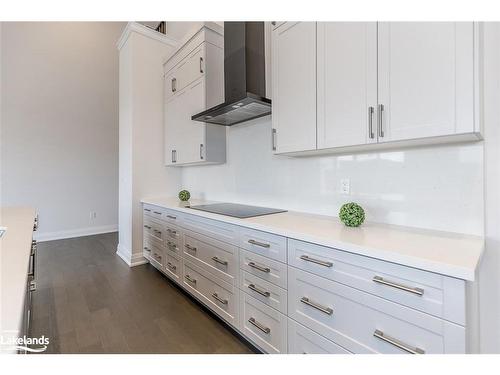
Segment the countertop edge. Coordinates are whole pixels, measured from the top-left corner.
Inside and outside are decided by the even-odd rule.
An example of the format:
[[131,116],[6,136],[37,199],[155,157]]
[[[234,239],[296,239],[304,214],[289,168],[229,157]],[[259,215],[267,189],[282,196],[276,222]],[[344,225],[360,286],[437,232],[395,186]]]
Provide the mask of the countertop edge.
[[[241,219],[201,211],[197,211],[184,207],[176,206],[155,202],[154,198],[142,198],[141,203],[177,211],[183,213],[235,225],[266,232],[322,246],[334,248],[338,250],[389,262],[417,269],[435,273],[471,282],[475,281],[476,270],[484,253],[484,241],[483,237],[470,235],[470,237],[475,237],[482,240],[480,254],[474,266],[470,267],[461,267],[445,263],[437,262],[422,258],[391,252],[378,248],[362,247],[351,243],[338,240],[326,240],[294,231],[286,231],[282,229],[250,222],[246,222]],[[310,215],[305,212],[304,215]]]

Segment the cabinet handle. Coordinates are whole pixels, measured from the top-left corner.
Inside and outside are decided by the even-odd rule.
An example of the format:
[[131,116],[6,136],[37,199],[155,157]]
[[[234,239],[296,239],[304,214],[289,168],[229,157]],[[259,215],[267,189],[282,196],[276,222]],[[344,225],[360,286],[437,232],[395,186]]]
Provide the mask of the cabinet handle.
[[174,245],[176,244],[170,241],[167,241],[167,246],[172,250],[177,251],[178,248],[176,247],[178,246]]
[[373,131],[373,119],[374,107],[370,106],[369,108],[368,106],[368,117],[369,133],[369,137],[370,139],[374,139],[375,135]]
[[192,278],[188,275],[185,275],[185,279],[190,282],[194,284],[196,284],[197,280]]
[[379,330],[375,330],[373,334],[373,336],[398,348],[408,353],[413,354],[425,354],[425,351],[417,347],[412,347],[399,340],[387,335],[383,332]]
[[171,83],[171,90],[172,92],[176,92],[177,88],[176,90],[176,78],[172,78]]
[[161,236],[161,231],[156,229],[152,230],[156,233],[160,234]]
[[379,104],[378,107],[378,125],[379,137],[383,138],[384,137],[383,120],[383,113],[385,108],[383,104]]
[[225,305],[229,304],[227,299],[223,299],[219,297],[217,293],[214,292],[211,296],[219,302]]
[[189,250],[196,252],[197,250],[197,248],[189,245],[190,244],[185,244],[185,248],[187,248]]
[[176,161],[176,150],[172,150],[171,155],[171,157],[172,163],[176,163],[177,159]]
[[175,220],[176,218],[176,216],[170,215],[165,216],[170,219],[171,219]]
[[167,231],[169,234],[173,234],[175,237],[177,233],[176,231],[171,229],[167,229]]
[[204,159],[203,154],[203,144],[200,144],[200,155],[199,155],[201,160],[202,160]]
[[276,149],[276,145],[277,131],[274,127],[272,130],[272,150],[275,151],[276,151],[277,147]]
[[204,73],[203,68],[203,57],[200,57],[200,64],[199,69],[200,67],[200,73]]
[[269,273],[270,273],[270,268],[264,267],[262,267],[258,265],[253,262],[249,262],[248,265],[249,266],[262,272]]
[[220,259],[216,256],[212,257],[211,259],[217,263],[219,263],[219,264],[227,266],[228,264],[228,262]]
[[145,208],[144,211],[149,212],[151,212],[151,209]]
[[267,327],[266,327],[257,321],[256,322],[255,318],[251,317],[252,318],[248,319],[248,322],[263,332],[267,334],[269,334],[271,331],[271,329]]
[[324,261],[318,259],[312,258],[306,255],[303,255],[299,258],[305,261],[310,262],[323,266],[331,268],[333,265],[333,263],[332,262]]
[[377,283],[391,287],[405,291],[411,293],[421,296],[424,294],[424,290],[420,288],[416,287],[409,287],[401,284],[388,281],[383,278],[379,276],[375,276],[372,280]]
[[145,250],[148,252],[152,251],[147,247],[144,247],[144,251]]
[[249,284],[248,287],[250,290],[254,291],[259,294],[263,296],[268,297],[270,296],[270,292],[266,291],[264,291],[258,288],[253,284]]
[[302,297],[299,301],[318,310],[328,315],[332,315],[333,314],[333,310],[329,307],[325,307],[310,300],[306,297]]
[[151,226],[147,225],[144,225],[144,228],[149,229],[151,229]]
[[37,287],[36,281],[32,280],[33,281],[30,281],[29,287],[29,291],[32,292],[36,291]]
[[163,213],[156,211],[152,211],[154,212],[154,214],[160,215]]
[[270,244],[259,242],[255,240],[251,239],[249,239],[248,242],[249,243],[253,245],[259,246],[265,248],[269,248],[270,246]]
[[174,271],[176,270],[176,266],[169,262],[168,261],[167,266],[168,268]]
[[274,27],[276,25],[276,21],[272,21],[271,23]]

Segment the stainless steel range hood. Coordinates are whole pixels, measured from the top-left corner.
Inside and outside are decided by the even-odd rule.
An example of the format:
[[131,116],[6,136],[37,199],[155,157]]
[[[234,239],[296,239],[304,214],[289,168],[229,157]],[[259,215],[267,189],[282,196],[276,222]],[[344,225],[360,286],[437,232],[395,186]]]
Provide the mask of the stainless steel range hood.
[[202,112],[192,116],[192,120],[227,126],[233,125],[271,114],[271,100],[265,97],[265,53],[264,22],[224,22],[224,68],[225,90],[225,102]]

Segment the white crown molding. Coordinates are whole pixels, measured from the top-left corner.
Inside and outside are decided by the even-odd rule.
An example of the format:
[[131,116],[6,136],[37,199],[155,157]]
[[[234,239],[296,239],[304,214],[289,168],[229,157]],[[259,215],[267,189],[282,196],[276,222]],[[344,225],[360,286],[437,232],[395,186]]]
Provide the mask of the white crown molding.
[[122,33],[117,43],[117,47],[119,50],[124,46],[128,39],[130,35],[134,32],[147,37],[172,47],[176,47],[179,45],[179,41],[172,37],[155,31],[143,25],[136,22],[129,22]]
[[78,229],[61,231],[53,232],[35,232],[34,237],[38,242],[42,242],[62,239],[79,237],[114,232],[118,232],[118,225],[106,225],[108,226],[103,226],[83,228]]
[[142,253],[138,253],[132,254],[130,250],[119,244],[118,243],[116,254],[130,267],[134,267],[140,265],[145,264],[149,262],[147,259],[142,256]]

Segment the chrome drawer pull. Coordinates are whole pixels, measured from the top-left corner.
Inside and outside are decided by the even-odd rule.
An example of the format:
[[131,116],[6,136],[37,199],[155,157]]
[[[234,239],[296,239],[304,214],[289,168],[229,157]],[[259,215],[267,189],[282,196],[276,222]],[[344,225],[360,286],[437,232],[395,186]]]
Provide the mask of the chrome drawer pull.
[[197,250],[197,248],[189,245],[190,244],[185,244],[185,248],[187,248],[189,250],[196,252]]
[[383,334],[385,333],[379,330],[375,330],[373,334],[373,336],[398,348],[408,353],[413,354],[425,354],[425,351],[417,347],[412,347],[406,344],[401,341],[390,336]]
[[144,247],[144,251],[145,249],[148,253],[149,252],[152,250],[147,247]]
[[174,242],[173,244],[171,241],[167,241],[167,245],[169,248],[175,250],[176,252],[178,248],[177,247]]
[[178,233],[176,231],[171,229],[167,229],[167,232],[171,234],[175,235]]
[[168,215],[165,217],[172,219],[174,219],[175,221],[176,217],[177,216],[169,215]]
[[262,272],[269,273],[271,272],[270,268],[264,267],[262,267],[258,265],[253,262],[249,262],[248,265],[249,266]]
[[262,324],[255,320],[255,318],[251,317],[252,318],[248,319],[248,322],[253,325],[260,330],[265,333],[268,334],[271,332],[271,329],[262,325]]
[[259,246],[265,248],[269,248],[270,246],[270,244],[259,242],[255,240],[251,239],[249,239],[248,242],[249,243],[253,245]]
[[270,296],[270,292],[266,291],[264,291],[258,288],[253,284],[249,284],[248,287],[250,289],[263,296],[268,297]]
[[325,307],[309,300],[310,299],[306,297],[302,297],[299,301],[318,310],[328,315],[332,315],[333,314],[333,310],[331,308],[327,307]]
[[415,288],[404,286],[404,285],[388,281],[379,276],[375,276],[372,280],[377,283],[392,287],[398,289],[415,294],[421,296],[424,294],[424,290],[420,288],[414,287]]
[[151,209],[149,209],[145,208],[144,211],[149,212],[151,212]]
[[194,284],[196,284],[197,280],[192,278],[188,275],[185,275],[185,279]]
[[228,264],[228,262],[220,259],[218,257],[214,256],[215,257],[210,258],[217,263],[219,263],[219,264],[227,266]]
[[174,271],[176,270],[176,266],[169,262],[168,261],[167,266],[168,268]]
[[155,215],[156,214],[161,215],[161,212],[155,211],[153,211]]
[[148,225],[144,225],[144,228],[149,229],[153,228],[152,227]]
[[333,265],[333,263],[326,261],[319,260],[314,258],[312,258],[306,255],[302,255],[301,257],[300,255],[300,259],[320,265],[331,268]]
[[156,229],[152,230],[156,233],[160,234],[161,236],[161,231]]
[[223,299],[219,297],[217,293],[214,292],[211,296],[219,302],[225,305],[229,304],[227,299]]

